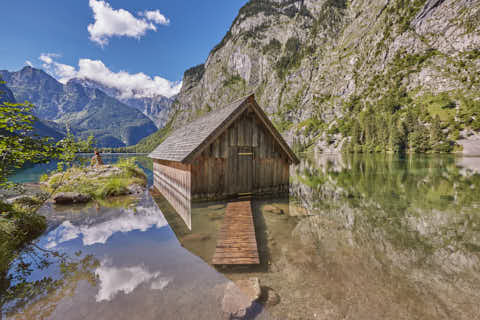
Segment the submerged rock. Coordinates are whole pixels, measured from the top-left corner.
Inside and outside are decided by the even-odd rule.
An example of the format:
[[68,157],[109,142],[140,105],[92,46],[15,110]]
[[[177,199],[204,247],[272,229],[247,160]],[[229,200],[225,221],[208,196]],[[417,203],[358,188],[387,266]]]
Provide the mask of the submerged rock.
[[262,287],[262,295],[261,300],[264,305],[269,306],[274,306],[280,303],[280,297],[272,288],[266,287]]
[[236,284],[240,289],[251,301],[255,301],[259,299],[261,294],[261,289],[259,281],[259,279],[255,277],[251,277],[253,278],[239,280],[235,281]]
[[62,192],[57,194],[53,197],[53,201],[57,204],[64,204],[81,203],[85,203],[91,201],[91,197],[88,195],[76,192]]
[[261,291],[258,278],[252,278],[244,280],[239,280],[234,283],[229,281],[225,288],[225,293],[222,302],[222,310],[226,313],[230,315],[230,318],[244,318],[255,309],[261,307],[255,302],[259,299]]

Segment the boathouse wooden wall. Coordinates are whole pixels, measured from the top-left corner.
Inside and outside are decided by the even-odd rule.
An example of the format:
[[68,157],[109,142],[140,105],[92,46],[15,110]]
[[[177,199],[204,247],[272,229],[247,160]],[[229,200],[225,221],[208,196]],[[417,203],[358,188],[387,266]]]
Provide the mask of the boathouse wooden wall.
[[191,165],[191,190],[193,199],[214,199],[246,193],[260,194],[288,192],[289,186],[289,161],[287,155],[268,130],[249,107],[237,120],[233,123],[211,144],[198,156],[193,161]]
[[183,219],[189,228],[191,227],[191,166],[188,164],[183,164],[179,162],[169,161],[154,159],[153,163],[154,175],[154,186],[170,203],[176,210],[177,212]]

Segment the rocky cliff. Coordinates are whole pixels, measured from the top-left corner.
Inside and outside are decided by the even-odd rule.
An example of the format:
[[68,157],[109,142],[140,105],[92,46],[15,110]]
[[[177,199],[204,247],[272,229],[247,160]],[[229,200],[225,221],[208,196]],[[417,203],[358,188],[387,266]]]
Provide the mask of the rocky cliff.
[[182,89],[172,110],[173,128],[178,126],[208,111],[221,107],[240,96],[254,91],[258,101],[289,141],[301,149],[312,148],[322,151],[339,151],[342,147],[354,151],[398,151],[407,149],[413,152],[454,151],[458,146],[455,141],[467,137],[480,129],[480,0],[381,0],[377,1],[357,0],[251,0],[243,7],[222,41],[211,52],[206,62],[185,72]]

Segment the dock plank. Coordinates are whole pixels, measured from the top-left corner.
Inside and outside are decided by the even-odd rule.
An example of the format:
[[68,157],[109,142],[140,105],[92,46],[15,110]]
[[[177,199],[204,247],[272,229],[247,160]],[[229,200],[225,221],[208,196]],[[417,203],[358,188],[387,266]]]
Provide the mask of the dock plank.
[[251,201],[239,201],[235,202],[230,202],[227,206],[226,211],[220,231],[218,235],[216,249],[212,262],[215,265],[233,265],[256,264],[260,264],[254,225]]

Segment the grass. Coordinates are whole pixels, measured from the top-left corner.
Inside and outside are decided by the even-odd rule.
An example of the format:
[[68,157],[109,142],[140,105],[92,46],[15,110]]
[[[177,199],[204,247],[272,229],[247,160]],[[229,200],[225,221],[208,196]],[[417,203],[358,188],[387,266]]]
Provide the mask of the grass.
[[56,173],[52,174],[44,183],[45,188],[50,192],[60,193],[61,192],[77,192],[88,195],[93,199],[100,200],[115,196],[125,195],[128,194],[128,187],[136,184],[145,187],[147,183],[147,179],[145,173],[135,163],[135,158],[121,159],[114,167],[120,169],[113,174],[102,177],[100,173],[97,175],[88,175],[92,172],[92,168],[80,167],[73,167],[64,172]]

